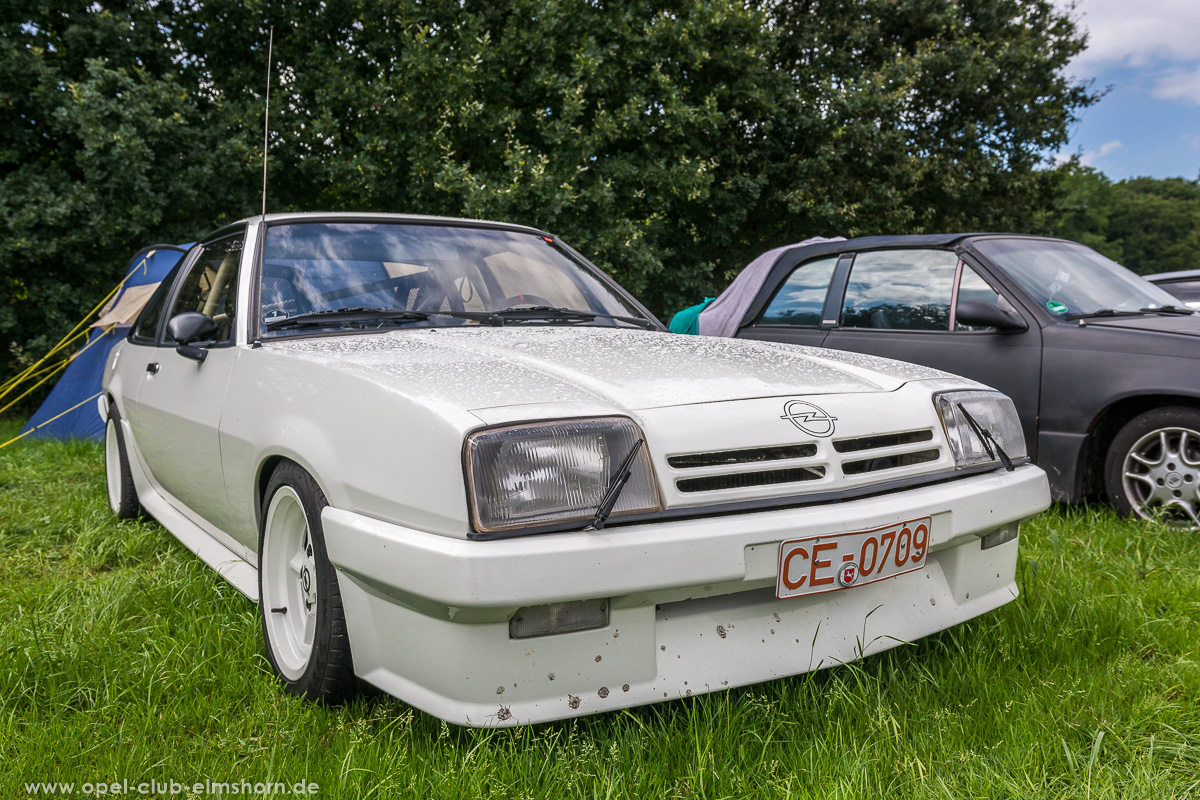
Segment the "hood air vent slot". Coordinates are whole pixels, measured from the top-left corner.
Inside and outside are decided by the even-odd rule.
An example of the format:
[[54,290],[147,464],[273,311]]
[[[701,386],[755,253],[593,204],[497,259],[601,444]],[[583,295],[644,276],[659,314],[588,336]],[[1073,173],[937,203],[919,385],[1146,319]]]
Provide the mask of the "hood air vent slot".
[[805,444],[789,445],[671,456],[667,460],[671,467],[682,469],[755,463],[811,457],[817,454],[816,444]]
[[817,480],[825,477],[825,468],[821,466],[788,468],[700,477],[677,480],[676,485],[680,492],[687,493],[747,488],[758,486]]

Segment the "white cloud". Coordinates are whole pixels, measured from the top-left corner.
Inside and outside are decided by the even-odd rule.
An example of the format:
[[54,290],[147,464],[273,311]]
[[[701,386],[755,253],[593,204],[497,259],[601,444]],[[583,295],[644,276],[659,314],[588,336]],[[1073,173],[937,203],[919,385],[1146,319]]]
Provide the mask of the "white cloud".
[[1104,143],[1095,151],[1089,151],[1082,154],[1079,161],[1086,166],[1098,166],[1098,163],[1113,153],[1125,149],[1123,144],[1120,140],[1115,140]]
[[[1195,0],[1078,0],[1071,14],[1089,34],[1087,50],[1074,60],[1072,67],[1083,76],[1094,72],[1103,65],[1145,66],[1152,63],[1200,61],[1200,3]],[[1061,10],[1069,9],[1071,0],[1055,0]]]
[[[1096,150],[1077,153],[1079,162],[1085,166],[1100,167],[1099,162],[1114,153],[1125,149],[1124,144],[1117,139],[1103,144]],[[1060,152],[1053,157],[1056,164],[1066,163],[1073,155]]]
[[1200,65],[1189,69],[1172,69],[1160,74],[1152,94],[1159,99],[1170,100],[1193,104],[1200,105]]

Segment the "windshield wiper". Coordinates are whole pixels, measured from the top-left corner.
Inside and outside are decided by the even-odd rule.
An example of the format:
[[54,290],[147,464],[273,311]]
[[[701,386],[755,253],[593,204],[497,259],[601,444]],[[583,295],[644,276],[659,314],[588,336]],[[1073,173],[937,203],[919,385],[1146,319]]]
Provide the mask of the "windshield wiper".
[[621,464],[598,506],[596,514],[585,530],[602,530],[621,493],[631,476],[634,459],[644,444],[644,439],[639,439],[633,446]]
[[628,316],[614,315],[586,310],[559,308],[548,306],[531,306],[529,307],[512,307],[490,313],[495,317],[502,320],[501,324],[508,322],[564,322],[568,323],[593,321],[598,318],[609,319],[634,325],[648,330],[655,327],[650,320]]
[[983,445],[989,457],[995,459],[998,455],[1005,469],[1010,472],[1015,470],[1014,463],[988,429],[982,427],[965,408],[962,403],[957,403],[958,408]]
[[1065,320],[1074,320],[1087,318],[1129,316],[1141,316],[1147,313],[1151,313],[1155,309],[1129,310],[1117,310],[1110,308],[1102,308],[1095,311],[1066,315],[1059,318]]
[[1073,320],[1089,318],[1139,316],[1162,313],[1172,315],[1186,316],[1195,313],[1192,309],[1169,304],[1159,307],[1147,307],[1134,310],[1118,310],[1110,308],[1102,308],[1092,312],[1078,313],[1064,316],[1059,318],[1065,320]]
[[1139,309],[1143,312],[1152,313],[1163,313],[1175,315],[1191,315],[1195,313],[1193,309],[1190,308],[1177,306],[1172,304],[1168,304],[1160,307],[1150,307]]
[[390,322],[423,321],[436,316],[444,316],[486,322],[496,325],[503,324],[491,312],[464,312],[448,311],[428,312],[382,307],[349,307],[310,312],[284,317],[269,318],[263,323],[267,330],[274,330],[289,327],[327,326],[344,323],[367,322]]

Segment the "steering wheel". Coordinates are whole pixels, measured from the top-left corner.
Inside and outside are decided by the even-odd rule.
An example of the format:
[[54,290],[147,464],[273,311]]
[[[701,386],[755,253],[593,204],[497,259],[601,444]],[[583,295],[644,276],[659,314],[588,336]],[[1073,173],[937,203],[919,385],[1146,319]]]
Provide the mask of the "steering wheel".
[[505,308],[528,305],[529,306],[540,306],[555,307],[550,301],[540,295],[530,294],[520,294],[505,298],[503,302]]

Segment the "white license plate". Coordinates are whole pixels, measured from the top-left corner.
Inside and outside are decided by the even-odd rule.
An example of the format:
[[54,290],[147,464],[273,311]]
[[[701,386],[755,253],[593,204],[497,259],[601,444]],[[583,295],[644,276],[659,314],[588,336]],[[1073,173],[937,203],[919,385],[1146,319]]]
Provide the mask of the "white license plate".
[[925,565],[930,542],[931,517],[925,517],[871,530],[809,537],[784,541],[780,544],[777,595],[779,599],[816,594],[864,585],[920,569]]

